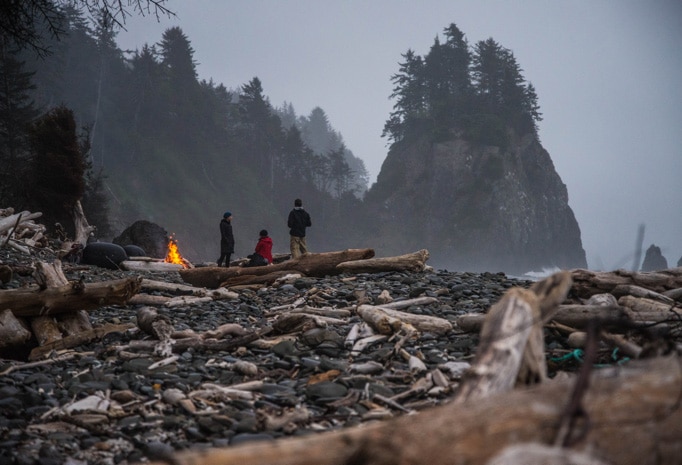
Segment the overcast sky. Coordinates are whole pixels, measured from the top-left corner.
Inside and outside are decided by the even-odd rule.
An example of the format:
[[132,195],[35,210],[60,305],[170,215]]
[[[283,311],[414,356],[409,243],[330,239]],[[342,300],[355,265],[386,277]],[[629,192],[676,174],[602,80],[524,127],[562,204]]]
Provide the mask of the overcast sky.
[[569,203],[579,223],[590,269],[631,268],[639,224],[645,224],[644,249],[655,243],[673,268],[682,255],[682,2],[678,0],[498,0],[334,0],[169,0],[166,5],[178,14],[176,19],[128,18],[127,31],[121,31],[118,42],[122,49],[136,49],[159,42],[164,29],[179,25],[194,47],[199,76],[235,89],[257,76],[274,107],[290,101],[298,115],[308,115],[316,105],[325,111],[334,129],[340,132],[348,148],[364,162],[374,183],[387,153],[386,140],[379,137],[393,105],[391,75],[397,73],[402,54],[410,48],[423,57],[446,26],[455,22],[471,45],[491,37],[514,53],[526,79],[535,86],[544,120],[538,133],[569,193]]

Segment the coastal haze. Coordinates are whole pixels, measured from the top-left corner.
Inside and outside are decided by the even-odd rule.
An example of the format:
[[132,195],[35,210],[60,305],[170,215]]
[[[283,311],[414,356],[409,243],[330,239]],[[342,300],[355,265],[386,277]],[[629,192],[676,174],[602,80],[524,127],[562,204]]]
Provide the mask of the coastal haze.
[[398,72],[403,53],[410,49],[423,56],[451,22],[459,26],[471,46],[490,37],[514,53],[526,79],[535,86],[543,117],[538,133],[569,193],[569,201],[580,227],[590,269],[632,268],[639,225],[645,225],[643,248],[655,243],[673,268],[682,255],[682,87],[678,84],[682,73],[682,2],[665,0],[648,3],[634,0],[618,0],[554,2],[527,0],[522,2],[490,1],[428,0],[420,3],[389,0],[359,1],[275,1],[169,0],[165,4],[177,17],[130,16],[117,41],[122,50],[133,50],[159,42],[164,30],[179,25],[193,46],[199,78],[224,84],[228,89],[236,89],[258,76],[273,107],[291,102],[298,115],[308,115],[314,107],[321,107],[350,150],[364,162],[374,182],[388,151],[387,140],[380,137],[393,105],[391,76]]

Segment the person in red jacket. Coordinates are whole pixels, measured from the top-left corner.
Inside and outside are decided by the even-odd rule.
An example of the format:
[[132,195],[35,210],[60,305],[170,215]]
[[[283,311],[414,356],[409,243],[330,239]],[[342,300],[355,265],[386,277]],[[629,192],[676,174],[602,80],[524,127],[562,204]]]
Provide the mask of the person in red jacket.
[[261,230],[259,234],[259,239],[256,246],[254,254],[247,256],[251,259],[246,266],[252,267],[253,266],[264,266],[272,263],[272,251],[273,241],[268,235],[268,230]]

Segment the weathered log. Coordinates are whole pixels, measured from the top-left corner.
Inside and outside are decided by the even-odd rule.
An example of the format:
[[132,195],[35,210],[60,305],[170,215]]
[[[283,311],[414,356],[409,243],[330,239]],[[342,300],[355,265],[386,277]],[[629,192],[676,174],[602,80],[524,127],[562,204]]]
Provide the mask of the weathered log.
[[617,286],[622,285],[635,285],[660,293],[672,289],[682,287],[682,267],[654,272],[635,272],[627,271],[622,269],[610,272],[597,272],[581,269],[572,270],[573,286],[573,291],[578,297],[587,298],[595,294],[610,292]]
[[424,270],[425,264],[429,257],[429,252],[425,249],[413,253],[391,257],[382,257],[342,262],[335,267],[342,272],[351,273],[355,274],[360,273],[371,273],[393,271],[404,271],[419,272]]
[[80,199],[75,204],[72,213],[72,218],[74,223],[75,233],[75,242],[79,244],[84,248],[87,244],[87,241],[91,234],[96,228],[88,223],[83,210]]
[[198,287],[216,288],[226,281],[237,276],[248,275],[260,276],[275,272],[289,270],[298,271],[308,276],[316,276],[335,275],[341,272],[335,267],[340,263],[353,260],[359,260],[374,257],[374,249],[348,249],[343,251],[305,254],[300,257],[276,264],[258,267],[205,267],[180,270],[179,274],[185,282]]
[[[551,321],[578,329],[583,329],[587,327],[588,322],[592,320],[597,321],[606,326],[617,326],[626,327],[632,323],[626,307],[618,305],[614,306],[592,305],[560,305],[555,314],[551,317]],[[485,320],[485,314],[477,313],[471,313],[460,316],[456,320],[457,326],[464,331],[471,332],[476,332],[480,330]]]
[[382,308],[368,305],[360,305],[357,309],[357,314],[375,330],[380,334],[389,335],[396,333],[401,329],[402,323],[400,319],[390,316]]
[[[371,321],[366,319],[363,315],[363,313],[367,314],[367,308],[373,308],[381,310],[381,312],[389,317],[411,325],[418,330],[424,332],[431,332],[435,334],[446,334],[453,329],[452,324],[447,320],[442,318],[426,315],[420,315],[396,310],[388,304],[379,306],[362,305],[358,306],[357,313],[371,325]],[[385,335],[390,333],[381,333]]]
[[[250,343],[259,339],[273,330],[270,326],[256,331],[252,332],[239,337],[228,339],[206,339],[199,337],[190,337],[173,340],[172,349],[173,353],[181,353],[189,349],[201,351],[230,351],[242,346],[246,346]],[[133,350],[152,350],[156,349],[158,341],[132,341],[127,347]]]
[[618,285],[612,290],[611,294],[617,298],[619,298],[627,295],[635,297],[645,298],[657,301],[666,304],[671,305],[675,304],[675,300],[665,295],[639,286],[631,285]]
[[29,360],[38,360],[47,356],[53,351],[68,349],[76,347],[96,339],[99,339],[112,332],[124,332],[134,327],[132,324],[108,324],[80,333],[65,337],[55,342],[34,348],[29,355]]
[[46,345],[62,339],[62,335],[60,330],[54,317],[47,315],[43,316],[34,316],[30,321],[31,329],[39,345]]
[[131,260],[124,260],[119,265],[121,269],[129,271],[146,272],[176,272],[185,268],[180,264],[168,263],[161,261],[153,261]]
[[[509,445],[525,442],[552,443],[558,431],[564,409],[574,389],[574,378],[568,378],[492,396],[482,402],[452,403],[411,415],[351,428],[295,438],[247,444],[221,449],[206,449],[178,453],[172,458],[177,465],[214,465],[232,463],[243,465],[347,465],[352,464],[395,465],[446,465],[455,464],[482,465]],[[679,404],[682,367],[678,356],[631,362],[621,367],[596,370],[583,403],[584,410],[590,421],[583,440],[570,449],[576,451],[588,451],[608,463],[623,465],[676,465],[682,453],[682,409]],[[152,462],[159,465],[166,462]]]
[[163,341],[171,338],[174,330],[169,318],[156,312],[156,310],[150,307],[143,307],[137,310],[136,316],[138,327],[143,331],[159,340]]
[[647,298],[628,296],[621,297],[618,301],[619,305],[628,308],[627,313],[633,321],[662,321],[670,319],[678,321],[682,321],[682,309],[676,308],[674,304],[664,303]]
[[30,340],[32,334],[21,320],[17,319],[10,309],[7,309],[0,312],[0,349],[7,347],[18,346],[25,344]]
[[42,290],[36,286],[34,287],[5,290],[0,291],[0,310],[11,309],[17,317],[48,315],[84,310],[91,310],[107,305],[125,305],[132,296],[139,292],[141,284],[141,277],[131,277],[123,279],[92,283],[84,283],[74,282],[66,285]]
[[65,336],[74,335],[92,330],[93,328],[89,318],[89,314],[83,310],[56,315],[56,319],[59,329]]
[[[245,275],[232,277],[220,283],[220,287],[229,287],[257,285],[271,285],[281,278],[288,275],[295,273],[299,276],[302,274],[293,270],[282,270],[261,275]],[[264,266],[259,268],[265,268]]]

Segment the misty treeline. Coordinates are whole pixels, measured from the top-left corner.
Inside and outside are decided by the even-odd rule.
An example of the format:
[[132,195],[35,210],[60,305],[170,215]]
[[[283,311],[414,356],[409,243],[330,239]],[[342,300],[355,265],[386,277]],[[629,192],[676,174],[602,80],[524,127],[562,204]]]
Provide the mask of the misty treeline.
[[[115,41],[119,24],[106,14],[87,15],[73,6],[60,6],[60,35],[42,34],[46,55],[18,46],[3,37],[0,59],[0,205],[43,212],[48,229],[58,222],[69,227],[73,203],[80,198],[89,222],[97,226],[99,239],[110,240],[133,222],[141,219],[155,222],[177,237],[182,251],[192,260],[216,260],[218,245],[218,223],[225,210],[233,212],[237,256],[251,253],[261,229],[268,229],[275,242],[275,253],[288,251],[287,215],[297,197],[314,218],[308,242],[312,251],[378,246],[382,239],[372,237],[374,216],[364,200],[369,178],[363,162],[348,149],[340,133],[334,130],[323,109],[317,107],[307,116],[298,115],[290,102],[273,107],[259,78],[230,89],[211,80],[199,80],[191,42],[179,27],[168,28],[156,44],[145,44],[135,51],[119,49]],[[464,129],[464,138],[485,144],[503,145],[507,125],[519,131],[535,131],[534,121],[540,119],[533,85],[526,85],[512,53],[490,39],[470,49],[454,23],[445,29],[445,43],[437,39],[425,59],[408,50],[398,73],[393,77],[395,106],[383,133],[395,146],[421,134],[435,141],[449,137],[453,128]]]
[[[244,237],[256,237],[260,228],[281,228],[286,234],[286,217],[296,197],[304,198],[306,207],[315,212],[316,226],[327,229],[356,207],[367,188],[368,174],[363,162],[352,154],[321,108],[314,108],[308,116],[297,115],[291,102],[273,108],[257,76],[232,91],[221,84],[198,79],[192,44],[179,27],[168,28],[157,43],[134,51],[121,51],[115,43],[116,25],[103,16],[89,22],[77,9],[63,8],[62,36],[42,42],[51,52],[45,56],[14,48],[5,40],[2,45],[2,130],[0,205],[43,211],[48,228],[58,221],[67,225],[72,205],[82,196],[86,215],[97,226],[100,237],[113,236],[137,219],[149,219],[182,237],[210,241],[209,249],[215,249],[217,223],[226,209],[235,215],[235,230],[244,230]],[[35,132],[34,126],[45,119],[64,133]],[[80,185],[70,186],[70,178],[81,178]],[[52,143],[52,149],[37,150],[38,146]],[[245,255],[255,243],[241,249]]]

